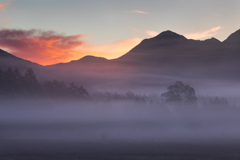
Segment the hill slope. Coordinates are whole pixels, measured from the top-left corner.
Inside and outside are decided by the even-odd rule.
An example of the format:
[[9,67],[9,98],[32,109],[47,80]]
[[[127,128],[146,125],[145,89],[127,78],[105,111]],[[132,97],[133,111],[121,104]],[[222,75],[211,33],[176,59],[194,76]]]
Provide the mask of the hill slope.
[[41,66],[37,64],[23,59],[17,57],[11,54],[6,52],[6,51],[0,49],[0,68],[5,69],[9,67],[15,68],[19,68],[21,70],[25,70],[30,67],[33,68],[38,68]]
[[215,82],[220,81],[225,82],[234,81],[238,83],[240,79],[240,29],[229,36],[225,41],[221,42],[214,38],[208,39],[203,41],[187,39],[183,36],[171,31],[166,31],[161,33],[155,37],[144,40],[130,51],[124,55],[114,60],[108,60],[104,58],[89,56],[84,57],[78,60],[67,63],[63,63],[47,66],[44,67],[16,57],[0,50],[0,67],[7,67],[10,65],[13,67],[27,68],[28,67],[37,68],[42,77],[46,77],[48,79],[57,79],[67,81],[73,81],[82,84],[88,88],[100,89],[119,88],[130,90],[130,86],[138,88],[151,86],[152,87],[160,86],[162,84],[172,82],[176,80],[181,80],[195,83],[208,81]]

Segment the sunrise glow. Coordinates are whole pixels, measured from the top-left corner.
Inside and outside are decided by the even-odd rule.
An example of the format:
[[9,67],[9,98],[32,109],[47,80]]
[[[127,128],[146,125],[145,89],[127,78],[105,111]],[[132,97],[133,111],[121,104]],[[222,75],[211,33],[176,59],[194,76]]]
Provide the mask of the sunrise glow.
[[[49,6],[53,7],[54,13],[42,2],[28,2],[13,0],[4,0],[0,2],[0,48],[1,48],[18,57],[43,65],[49,65],[62,62],[64,63],[79,59],[88,55],[110,59],[115,59],[125,54],[137,45],[144,39],[154,37],[163,31],[170,29],[184,36],[189,39],[199,39],[203,40],[208,38],[215,37],[223,41],[233,29],[222,20],[217,19],[216,17],[222,17],[221,12],[212,19],[211,16],[207,16],[205,21],[197,17],[186,13],[190,12],[188,8],[177,1],[171,10],[171,15],[170,11],[164,9],[164,5],[168,6],[173,3],[165,1],[160,3],[154,1],[151,5],[142,0],[140,4],[131,2],[129,5],[118,2],[114,3],[107,3],[103,6],[99,1],[94,5],[89,2],[79,5],[79,1],[71,1],[73,3],[57,2],[61,4],[56,5],[52,2],[49,2]],[[191,20],[194,21],[198,18],[199,22],[194,22],[196,27],[190,31],[191,24]],[[200,10],[198,12],[204,15],[211,14]],[[227,21],[235,21],[234,17],[229,17]],[[187,15],[185,20],[180,18],[182,14]],[[64,15],[62,10],[67,11]],[[89,10],[92,6],[94,10]],[[93,6],[99,6],[98,9]],[[148,7],[151,6],[159,6],[157,7]],[[76,8],[78,5],[81,9]],[[198,5],[195,5],[196,10]],[[202,5],[199,1],[199,5]],[[227,4],[223,4],[227,7]]]

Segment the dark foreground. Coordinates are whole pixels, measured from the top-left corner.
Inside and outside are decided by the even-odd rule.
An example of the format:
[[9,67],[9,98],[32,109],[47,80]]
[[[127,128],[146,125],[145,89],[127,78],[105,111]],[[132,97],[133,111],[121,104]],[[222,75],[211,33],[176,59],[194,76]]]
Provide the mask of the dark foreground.
[[173,108],[166,108],[159,106],[154,106],[143,104],[127,103],[81,103],[66,101],[37,101],[19,101],[12,103],[8,102],[0,108],[0,160],[160,160],[224,160],[240,160],[240,111],[236,109],[230,109],[206,110],[202,109],[194,110],[177,110]]
[[3,160],[136,160],[156,160],[160,159],[167,160],[179,160],[184,159],[195,160],[240,160],[240,143],[234,142],[218,143],[220,142],[206,143],[195,143],[191,142],[187,143],[186,142],[170,143],[163,142],[141,143],[124,142],[105,143],[101,142],[97,143],[88,142],[80,143],[74,143],[58,142],[54,143],[44,142],[37,141],[39,142],[12,142],[6,141],[1,144],[1,148],[0,159]]

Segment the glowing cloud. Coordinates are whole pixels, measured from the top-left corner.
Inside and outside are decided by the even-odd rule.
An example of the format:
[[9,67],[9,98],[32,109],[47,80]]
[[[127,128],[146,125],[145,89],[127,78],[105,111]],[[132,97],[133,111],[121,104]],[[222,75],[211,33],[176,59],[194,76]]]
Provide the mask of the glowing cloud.
[[145,34],[147,34],[149,36],[154,37],[158,35],[159,33],[155,31],[149,30],[145,30]]
[[75,48],[84,43],[84,42],[78,39],[84,36],[84,35],[65,36],[60,34],[58,34],[52,31],[30,30],[10,30],[4,29],[0,31],[0,46],[6,48],[11,51],[11,53],[21,58],[45,65],[60,62],[70,61],[75,56],[76,52]]
[[11,5],[10,0],[5,1],[1,2],[0,3],[0,10],[4,12],[6,11],[5,7]]
[[132,13],[145,14],[150,14],[150,13],[143,11],[135,10],[131,10],[129,11],[125,11],[128,13]]
[[114,43],[98,45],[93,45],[82,39],[87,35],[76,35],[68,36],[56,33],[52,31],[32,30],[12,30],[4,29],[0,31],[0,47],[5,49],[11,53],[21,58],[25,59],[44,65],[48,65],[63,62],[68,62],[72,60],[76,60],[81,58],[87,55],[92,55],[96,56],[103,57],[110,59],[116,58],[124,54],[136,45],[142,40],[138,38],[134,38],[120,41]]
[[211,28],[211,29],[200,32],[190,33],[191,34],[186,34],[185,37],[189,39],[200,39],[207,38],[217,35],[219,30],[223,28],[220,26],[216,26],[218,27]]

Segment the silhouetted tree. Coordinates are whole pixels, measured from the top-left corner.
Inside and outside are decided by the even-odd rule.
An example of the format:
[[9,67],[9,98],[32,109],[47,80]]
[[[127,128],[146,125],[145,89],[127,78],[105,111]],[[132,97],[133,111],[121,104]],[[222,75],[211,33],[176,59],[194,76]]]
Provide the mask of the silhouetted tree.
[[65,85],[64,81],[60,82],[56,80],[51,81],[47,81],[41,85],[38,81],[36,75],[32,69],[28,68],[25,74],[23,76],[16,67],[14,72],[10,66],[8,69],[4,71],[0,69],[0,93],[1,97],[29,97],[36,96],[55,98],[62,98],[64,97],[69,98],[73,98],[82,99],[89,98],[89,94],[87,90],[82,86],[78,86],[73,83],[70,84],[70,86]]
[[6,71],[0,70],[0,93],[5,96],[19,96],[23,89],[23,85],[22,85],[23,80],[22,76],[17,68],[16,70],[15,68],[14,72],[10,66]]
[[26,94],[26,92],[24,86],[24,79],[23,77],[17,68],[16,67],[13,73],[14,75],[14,81],[13,86],[15,89],[16,95],[19,96],[25,96]]
[[90,98],[91,96],[91,100],[104,101],[109,101],[107,102],[114,101],[128,101],[143,102],[147,102],[147,100],[151,98],[147,97],[149,96],[136,94],[130,91],[126,92],[128,93],[123,94],[115,92],[114,93],[106,92],[97,92],[91,93]]
[[57,98],[55,97],[60,97],[67,96],[68,93],[67,88],[67,87],[64,82],[60,82],[56,80],[52,80],[54,81],[48,81],[44,82],[42,88],[43,86],[43,89],[45,96],[50,97],[54,98],[53,97]]
[[135,94],[133,92],[129,91],[126,93],[126,98],[129,99],[135,99]]
[[211,99],[213,98],[210,99],[208,104],[206,105],[209,105],[211,107],[222,108],[230,106],[229,105],[228,101],[224,98],[214,97],[216,98]]
[[0,67],[0,94],[4,93],[3,92],[4,78],[4,72]]
[[28,68],[23,78],[24,78],[25,85],[24,86],[27,91],[27,94],[28,92],[30,96],[40,95],[41,93],[40,94],[41,90],[41,86],[38,82],[38,81],[34,72],[31,68]]
[[36,76],[34,72],[31,68],[28,68],[24,76],[25,79],[28,83],[33,84],[37,84],[38,82]]
[[161,95],[162,98],[164,102],[169,103],[169,102],[174,103],[192,104],[195,104],[197,100],[197,97],[196,97],[194,88],[190,87],[189,85],[185,85],[180,81],[176,81],[174,84],[168,87],[167,88],[168,91],[162,94]]
[[82,98],[86,98],[90,95],[89,94],[86,89],[81,86],[80,87],[78,86],[73,83],[71,83],[69,89],[68,87],[69,95],[73,96],[71,97]]
[[3,87],[3,91],[4,91],[6,95],[13,95],[15,92],[14,84],[15,80],[14,74],[12,68],[10,67],[5,71],[3,77],[4,75],[3,84],[4,84]]
[[54,81],[48,81],[44,82],[42,86],[45,97],[56,98],[64,97],[67,98],[86,98],[90,95],[89,94],[85,88],[81,86],[80,87],[76,85],[73,83],[71,83],[69,87],[65,85],[65,83],[64,82],[60,82],[56,80],[52,80]]

